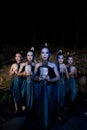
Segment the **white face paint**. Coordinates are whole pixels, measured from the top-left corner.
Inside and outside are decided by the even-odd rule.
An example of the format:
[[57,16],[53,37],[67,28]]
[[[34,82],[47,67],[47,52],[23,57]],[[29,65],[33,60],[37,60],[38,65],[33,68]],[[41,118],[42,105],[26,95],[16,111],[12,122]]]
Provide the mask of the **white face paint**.
[[47,60],[48,60],[50,54],[48,49],[47,48],[43,48],[41,51],[41,54],[42,60],[46,61]]
[[15,59],[17,63],[20,63],[21,61],[21,57],[22,59],[21,54],[17,53],[15,56]]
[[73,58],[71,57],[69,57],[67,61],[70,66],[73,62]]
[[34,54],[32,53],[34,52],[29,51],[27,54],[27,60],[31,62],[32,61],[33,61]]
[[64,59],[63,55],[59,55],[58,58],[58,63],[61,64],[63,63]]

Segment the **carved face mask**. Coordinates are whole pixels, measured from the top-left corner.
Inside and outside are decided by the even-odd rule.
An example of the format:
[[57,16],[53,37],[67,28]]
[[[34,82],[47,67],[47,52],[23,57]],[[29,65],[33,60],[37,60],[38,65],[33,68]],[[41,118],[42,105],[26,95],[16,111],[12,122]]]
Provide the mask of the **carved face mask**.
[[31,71],[31,65],[26,65],[25,67],[25,71],[26,73],[30,73]]
[[45,77],[48,75],[48,68],[46,67],[41,67],[40,70],[40,76]]

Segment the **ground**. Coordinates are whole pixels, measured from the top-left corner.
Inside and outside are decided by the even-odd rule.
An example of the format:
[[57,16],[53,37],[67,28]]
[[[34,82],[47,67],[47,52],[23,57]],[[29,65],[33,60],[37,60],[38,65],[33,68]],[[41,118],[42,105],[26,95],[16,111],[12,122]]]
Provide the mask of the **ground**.
[[[8,99],[11,98],[10,95],[9,90],[5,90],[3,91],[6,96],[7,93],[9,98],[6,99],[8,100],[7,103],[5,98],[3,99],[4,105],[3,102],[0,106],[0,130],[11,130],[9,129],[16,130],[26,130],[24,129],[34,130],[36,129],[41,130],[41,127],[40,129],[39,124],[37,119],[35,119],[34,114],[32,118],[31,118],[30,114],[29,114],[26,112],[24,113],[20,111],[20,112],[15,114],[13,113],[14,109],[12,100]],[[61,130],[87,130],[87,116],[85,112],[87,112],[87,94],[83,94],[80,92],[79,92],[75,103],[74,104],[70,109],[69,113],[68,114],[68,118],[65,120],[61,122],[57,121],[56,120],[52,126],[51,126],[50,130],[58,130],[56,129]],[[1,92],[0,95],[2,94]]]

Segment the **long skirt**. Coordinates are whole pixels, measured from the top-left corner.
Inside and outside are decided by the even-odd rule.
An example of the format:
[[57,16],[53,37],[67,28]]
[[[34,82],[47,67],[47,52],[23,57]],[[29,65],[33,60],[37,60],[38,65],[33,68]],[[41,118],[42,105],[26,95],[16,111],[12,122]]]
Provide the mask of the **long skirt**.
[[70,77],[69,79],[69,83],[68,84],[70,88],[71,98],[72,103],[73,102],[77,95],[77,94],[76,81],[74,77]]
[[13,76],[10,83],[10,90],[13,97],[14,103],[19,104],[21,99],[21,90],[22,82],[22,78],[20,78],[17,76]]
[[40,93],[39,108],[39,114],[38,112],[39,116],[40,122],[41,127],[46,128],[47,128],[51,125],[53,118],[53,111],[54,113],[53,109],[54,105],[53,106],[54,100],[54,91],[53,84],[48,84],[47,81],[41,81],[39,85],[40,85]]
[[65,105],[65,84],[64,80],[60,80],[62,81],[59,81],[56,88],[57,88],[57,92],[56,90],[57,94],[57,98],[58,110],[61,110],[59,109]]
[[37,118],[38,117],[39,109],[40,96],[40,85],[38,81],[34,81],[34,110],[33,108],[34,112],[34,114]]
[[29,77],[28,77],[24,79],[23,82],[21,91],[22,97],[22,101],[23,103],[21,104],[26,105],[27,109],[30,111],[32,111],[33,107],[33,80]]

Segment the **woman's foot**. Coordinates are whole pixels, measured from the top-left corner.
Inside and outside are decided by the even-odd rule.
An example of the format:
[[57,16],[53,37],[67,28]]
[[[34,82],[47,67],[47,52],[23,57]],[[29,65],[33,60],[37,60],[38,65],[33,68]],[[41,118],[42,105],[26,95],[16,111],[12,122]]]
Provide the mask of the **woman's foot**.
[[26,110],[26,106],[22,106],[22,111],[25,111]]

